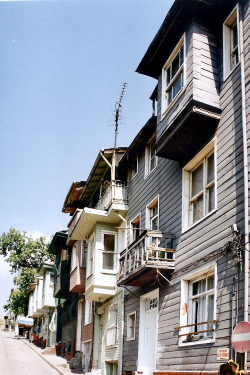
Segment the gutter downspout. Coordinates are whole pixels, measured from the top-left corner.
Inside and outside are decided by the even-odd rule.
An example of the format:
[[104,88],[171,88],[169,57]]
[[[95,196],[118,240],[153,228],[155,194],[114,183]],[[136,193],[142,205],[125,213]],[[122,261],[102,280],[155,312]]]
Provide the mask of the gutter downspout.
[[[249,231],[248,227],[249,223],[248,202],[249,197],[248,190],[248,165],[247,142],[247,132],[246,109],[246,103],[245,80],[245,66],[244,55],[243,32],[243,27],[242,4],[239,8],[240,17],[239,18],[239,26],[240,52],[241,74],[241,83],[242,105],[242,119],[243,141],[244,170],[244,201],[245,223],[245,236],[244,243],[245,241],[244,260],[244,316],[244,321],[248,321],[248,299],[249,277]],[[247,356],[245,352],[244,366],[244,370],[247,371]]]

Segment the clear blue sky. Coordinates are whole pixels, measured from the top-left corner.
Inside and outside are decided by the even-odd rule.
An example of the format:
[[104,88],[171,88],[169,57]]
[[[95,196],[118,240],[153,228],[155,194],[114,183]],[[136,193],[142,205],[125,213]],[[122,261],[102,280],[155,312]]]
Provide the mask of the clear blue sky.
[[[122,110],[123,119],[117,142],[117,146],[128,146],[135,136],[151,115],[151,102],[149,98],[157,82],[151,78],[137,74],[135,70],[159,28],[173,2],[172,0],[94,0],[62,1],[0,1],[0,170],[1,176],[0,213],[0,234],[7,231],[12,227],[20,231],[24,230],[34,236],[41,234],[49,237],[59,230],[66,229],[70,217],[62,213],[63,202],[73,181],[86,179],[100,149],[114,146],[114,106],[120,95],[123,82],[127,84]],[[12,284],[13,276],[9,273],[4,261],[0,258],[0,314],[4,313],[2,307],[8,297]]]

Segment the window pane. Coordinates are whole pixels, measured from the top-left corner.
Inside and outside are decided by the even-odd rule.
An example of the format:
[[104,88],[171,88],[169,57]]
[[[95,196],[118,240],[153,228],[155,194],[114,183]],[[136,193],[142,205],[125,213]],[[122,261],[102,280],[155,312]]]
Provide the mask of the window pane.
[[154,230],[158,230],[158,216],[156,216],[153,220],[152,218],[151,225],[151,229]]
[[184,60],[184,47],[182,44],[182,47],[180,49],[180,66],[183,64]]
[[175,97],[181,89],[183,85],[182,82],[182,72],[180,75],[173,85],[173,98],[175,98]]
[[114,264],[114,255],[112,254],[103,253],[103,269],[113,270]]
[[[208,296],[207,317],[207,321],[212,321],[214,317],[214,295],[210,295]],[[213,329],[213,323],[208,323],[207,325],[207,329]],[[214,333],[212,332],[207,332],[207,336],[210,336]]]
[[167,86],[168,86],[171,80],[170,73],[170,66],[167,70]]
[[170,78],[173,78],[175,76],[179,69],[179,53],[178,53],[172,62],[172,77]]
[[210,276],[209,278],[208,276],[207,283],[207,290],[213,289],[214,287],[214,276]]
[[115,236],[113,235],[108,234],[104,234],[104,250],[107,251],[114,251],[115,241]]
[[172,102],[173,98],[172,86],[170,90],[168,93],[168,104],[170,104]]
[[193,222],[195,222],[202,218],[204,216],[203,213],[203,195],[202,194],[197,200],[193,202]]
[[213,186],[209,189],[208,194],[208,200],[209,198],[208,207],[208,212],[212,211],[215,207],[215,187]]
[[202,164],[192,172],[192,197],[194,196],[203,190],[203,164]]
[[207,162],[207,184],[208,184],[214,180],[214,154],[212,154],[208,157]]
[[233,36],[232,40],[233,44],[233,48],[235,48],[238,44],[238,38],[237,27],[237,23],[235,23],[235,24],[232,28]]
[[194,282],[193,285],[193,295],[197,295],[198,293],[198,282]]

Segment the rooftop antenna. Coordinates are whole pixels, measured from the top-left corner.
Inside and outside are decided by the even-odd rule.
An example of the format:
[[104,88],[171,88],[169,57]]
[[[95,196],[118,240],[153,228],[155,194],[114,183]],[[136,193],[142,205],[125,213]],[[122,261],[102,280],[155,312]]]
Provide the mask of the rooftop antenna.
[[114,192],[115,178],[115,174],[116,156],[116,148],[118,129],[118,125],[120,113],[121,104],[124,94],[127,83],[124,83],[122,89],[120,97],[119,102],[116,103],[115,116],[115,135],[114,148],[112,160],[112,166],[111,177],[113,189],[112,195],[114,198]]
[[125,90],[127,83],[124,83],[123,86],[119,101],[119,102],[116,103],[115,118],[115,134],[114,151],[116,148],[117,137],[118,131],[118,124],[120,112],[121,105],[122,99],[124,95]]

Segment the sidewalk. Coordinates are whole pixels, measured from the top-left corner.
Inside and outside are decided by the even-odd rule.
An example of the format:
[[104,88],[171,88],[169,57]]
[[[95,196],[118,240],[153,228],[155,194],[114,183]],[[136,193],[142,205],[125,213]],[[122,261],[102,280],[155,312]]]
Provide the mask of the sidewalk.
[[47,354],[41,354],[45,351],[42,349],[34,344],[29,342],[29,340],[22,337],[18,337],[28,346],[42,358],[52,367],[56,370],[57,370],[59,374],[64,375],[68,374],[73,374],[75,373],[83,375],[84,374],[83,372],[79,372],[79,370],[70,370],[67,366],[67,360],[59,356],[58,356],[51,354],[45,355]]

